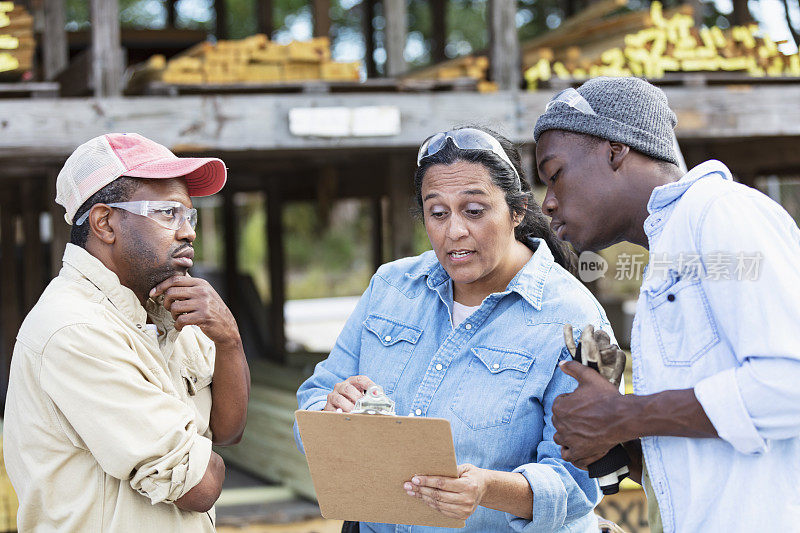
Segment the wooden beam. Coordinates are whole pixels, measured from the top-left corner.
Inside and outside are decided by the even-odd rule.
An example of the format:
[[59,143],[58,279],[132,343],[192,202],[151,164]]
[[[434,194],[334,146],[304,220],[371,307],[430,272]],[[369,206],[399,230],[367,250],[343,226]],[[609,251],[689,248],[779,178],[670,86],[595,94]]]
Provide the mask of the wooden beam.
[[521,83],[520,46],[516,26],[516,18],[517,6],[515,0],[489,0],[488,10],[490,52],[490,69],[492,80],[498,84],[499,89],[516,91],[520,89]]
[[267,219],[268,267],[271,300],[270,311],[270,337],[273,341],[276,354],[282,359],[286,352],[284,307],[286,300],[285,286],[286,282],[285,271],[285,261],[283,237],[282,210],[283,205],[281,186],[279,180],[271,179],[268,184],[267,199]]
[[375,49],[375,39],[373,21],[375,17],[375,11],[377,0],[362,0],[361,7],[362,27],[362,31],[364,35],[365,43],[365,64],[367,76],[369,78],[377,77],[377,71],[374,57]]
[[394,156],[390,158],[388,167],[389,209],[391,221],[391,260],[413,255],[413,228],[414,222],[411,217],[411,208],[413,204],[412,189],[413,170],[410,166],[408,158],[400,156]]
[[219,39],[228,39],[228,12],[226,2],[226,0],[214,0],[213,7],[214,5],[215,19],[215,36]]
[[430,4],[431,8],[432,22],[432,38],[431,57],[432,63],[438,63],[447,59],[445,51],[447,40],[447,0],[431,0]]
[[385,74],[390,77],[394,77],[404,73],[407,69],[404,53],[407,35],[408,20],[407,13],[406,0],[383,0],[384,12],[384,17],[386,22],[385,33],[386,63],[385,70]]
[[122,94],[123,84],[122,75],[125,68],[121,46],[118,0],[90,0],[91,9],[90,18],[92,29],[92,77],[94,81],[94,93],[96,97],[103,97],[118,96]]
[[256,13],[257,31],[270,37],[274,29],[274,23],[273,4],[272,0],[256,0]]
[[[136,131],[180,153],[219,155],[222,151],[244,158],[259,156],[280,157],[284,159],[314,157],[323,152],[343,156],[350,150],[362,157],[371,149],[376,156],[395,149],[414,150],[431,132],[447,130],[455,124],[475,121],[477,116],[484,124],[501,124],[513,142],[532,142],[533,125],[556,90],[520,93],[515,101],[503,92],[494,94],[462,93],[398,93],[305,95],[299,94],[270,94],[122,98],[109,101],[82,99],[0,100],[0,114],[3,118],[3,133],[0,137],[0,160],[53,160],[70,155],[75,147],[93,137],[112,131]],[[688,139],[800,136],[800,107],[785,104],[800,101],[800,84],[787,84],[694,87],[664,86],[664,91],[679,119],[677,134],[682,143]],[[332,138],[295,136],[289,130],[289,111],[298,107],[338,107],[392,106],[399,110],[403,121],[397,135]]]
[[42,35],[43,72],[45,80],[51,80],[66,67],[69,61],[68,55],[67,38],[65,27],[65,9],[63,0],[44,0],[44,30]]
[[329,37],[331,24],[330,11],[330,0],[312,0],[313,20],[313,37]]

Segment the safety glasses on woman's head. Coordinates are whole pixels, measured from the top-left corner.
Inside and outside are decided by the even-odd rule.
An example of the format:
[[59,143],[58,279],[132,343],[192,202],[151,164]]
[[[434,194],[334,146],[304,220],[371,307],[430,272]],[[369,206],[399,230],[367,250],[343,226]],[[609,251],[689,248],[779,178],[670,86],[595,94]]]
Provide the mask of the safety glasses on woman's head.
[[[197,223],[197,210],[193,208],[189,208],[177,201],[146,201],[140,201],[120,202],[105,204],[110,207],[124,210],[134,214],[152,219],[160,225],[168,229],[177,231],[188,221],[191,228],[194,229]],[[91,208],[83,214],[75,223],[75,225],[82,225],[88,217]]]
[[438,133],[430,137],[423,142],[418,153],[417,164],[419,166],[424,158],[434,155],[442,149],[446,144],[447,139],[451,139],[456,147],[463,150],[479,150],[492,152],[503,160],[513,170],[519,182],[520,177],[515,167],[502,147],[497,139],[485,132],[474,128],[464,128]]

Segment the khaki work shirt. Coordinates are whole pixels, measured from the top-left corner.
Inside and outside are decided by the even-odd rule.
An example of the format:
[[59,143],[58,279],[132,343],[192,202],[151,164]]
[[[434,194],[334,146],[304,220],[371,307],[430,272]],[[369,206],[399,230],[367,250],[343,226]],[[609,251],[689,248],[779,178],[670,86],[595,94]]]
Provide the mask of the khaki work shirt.
[[[120,284],[118,277],[84,249],[68,243],[59,275],[50,283],[21,326],[14,349],[6,403],[3,442],[5,466],[19,498],[18,525],[20,531],[128,532],[214,532],[214,511],[202,513],[181,510],[172,503],[200,482],[208,465],[212,446],[209,425],[215,344],[193,325],[176,331],[170,314],[159,304],[148,300],[146,311],[131,290]],[[148,317],[158,328],[147,327]]]

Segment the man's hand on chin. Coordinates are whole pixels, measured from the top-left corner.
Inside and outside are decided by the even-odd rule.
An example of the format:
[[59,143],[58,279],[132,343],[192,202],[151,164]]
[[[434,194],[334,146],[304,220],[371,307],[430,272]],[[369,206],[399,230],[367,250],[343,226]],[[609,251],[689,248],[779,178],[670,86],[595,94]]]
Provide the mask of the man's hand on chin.
[[205,280],[184,275],[175,275],[160,283],[150,291],[149,298],[156,298],[164,294],[163,306],[172,314],[175,321],[175,328],[179,330],[188,325],[197,325],[216,345],[229,346],[237,346],[241,344],[238,327],[232,313],[212,286]]

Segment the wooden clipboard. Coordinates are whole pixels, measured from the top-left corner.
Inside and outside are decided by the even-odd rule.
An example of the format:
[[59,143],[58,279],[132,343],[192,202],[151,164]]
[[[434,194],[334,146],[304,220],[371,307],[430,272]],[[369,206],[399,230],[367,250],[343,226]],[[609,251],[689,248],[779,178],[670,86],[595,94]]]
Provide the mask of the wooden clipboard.
[[402,485],[416,474],[457,477],[457,468],[450,423],[445,419],[297,410],[295,414],[321,512],[324,518],[356,521],[458,528],[465,527],[465,521],[447,517],[415,498],[408,496]]

